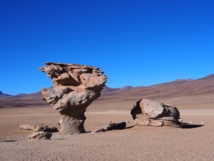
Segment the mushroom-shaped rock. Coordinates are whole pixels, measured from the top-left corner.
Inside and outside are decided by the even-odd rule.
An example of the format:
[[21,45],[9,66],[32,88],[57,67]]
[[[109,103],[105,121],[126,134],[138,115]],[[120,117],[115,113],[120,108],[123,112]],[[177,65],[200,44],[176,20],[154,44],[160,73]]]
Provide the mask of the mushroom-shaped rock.
[[177,108],[173,106],[167,105],[163,103],[158,102],[153,100],[147,99],[143,99],[138,101],[137,101],[132,110],[131,109],[131,114],[134,120],[135,125],[157,126],[165,126],[180,127],[179,122],[180,114]]
[[53,83],[53,87],[49,88],[43,88],[41,92],[44,100],[45,100],[59,112],[62,116],[59,122],[61,126],[60,134],[67,134],[84,133],[85,131],[84,126],[84,122],[86,118],[84,113],[85,113],[87,107],[96,99],[100,96],[101,91],[105,85],[107,78],[99,68],[90,66],[74,64],[70,64],[54,63],[49,62],[45,64],[47,65],[40,68],[41,71],[46,73],[48,77],[52,79]]

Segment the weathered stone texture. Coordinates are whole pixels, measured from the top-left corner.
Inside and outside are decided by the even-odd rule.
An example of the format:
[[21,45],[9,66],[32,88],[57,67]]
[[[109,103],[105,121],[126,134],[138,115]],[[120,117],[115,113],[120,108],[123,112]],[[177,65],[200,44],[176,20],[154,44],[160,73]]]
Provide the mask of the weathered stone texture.
[[154,126],[167,126],[180,127],[179,122],[180,114],[177,108],[173,106],[168,105],[151,100],[147,99],[143,99],[138,101],[137,100],[136,104],[131,111],[131,114],[134,120],[135,125]]
[[69,64],[53,63],[49,62],[44,66],[39,69],[46,73],[48,77],[52,79],[53,83],[53,87],[49,88],[44,88],[41,92],[43,96],[43,99],[47,101],[51,105],[62,115],[60,122],[61,127],[60,133],[65,134],[84,133],[85,131],[84,126],[84,122],[86,118],[84,113],[86,109],[91,103],[93,101],[99,97],[101,91],[105,85],[107,78],[99,68],[90,66],[73,64]]

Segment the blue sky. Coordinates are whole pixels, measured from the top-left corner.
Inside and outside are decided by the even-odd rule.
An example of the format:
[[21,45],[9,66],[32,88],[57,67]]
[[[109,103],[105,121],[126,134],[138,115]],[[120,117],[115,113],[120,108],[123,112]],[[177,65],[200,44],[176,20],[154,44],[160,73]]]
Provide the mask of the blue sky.
[[185,79],[190,78],[197,79],[214,73],[214,1],[210,0],[99,0],[5,0],[0,0],[0,52],[1,56],[0,61],[1,65],[0,90],[5,93],[15,95],[21,93],[30,93],[39,91],[42,87],[50,87],[52,84],[50,79],[43,73],[38,70],[47,61],[82,64],[97,66],[104,71],[108,78],[107,86],[114,87],[120,87],[128,85],[135,86],[148,86],[154,84],[171,81],[181,78]]

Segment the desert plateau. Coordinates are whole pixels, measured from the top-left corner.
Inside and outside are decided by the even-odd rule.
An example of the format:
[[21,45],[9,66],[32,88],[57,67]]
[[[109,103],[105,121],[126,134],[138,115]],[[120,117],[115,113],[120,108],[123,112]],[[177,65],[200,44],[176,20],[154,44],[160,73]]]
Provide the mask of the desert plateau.
[[214,0],[208,0],[151,0],[46,0],[0,0],[1,19],[0,32],[1,73],[0,82],[0,161],[214,161],[214,68],[213,64],[214,56]]
[[[15,161],[26,161],[69,160],[75,161],[84,160],[101,160],[105,161],[112,160],[130,161],[128,160],[139,161],[145,160],[156,161],[185,161],[189,160],[198,161],[209,161],[213,160],[214,138],[213,134],[214,126],[214,87],[213,89],[214,76],[212,75],[196,80],[180,80],[147,87],[127,87],[114,89],[108,87],[104,87],[101,96],[90,105],[85,112],[86,118],[84,126],[87,133],[64,136],[59,136],[55,134],[48,140],[29,140],[28,137],[32,132],[31,130],[19,130],[20,124],[43,124],[59,128],[57,122],[60,118],[59,114],[41,98],[40,92],[26,95],[22,95],[12,96],[1,93],[0,126],[0,149],[1,151],[0,160]],[[145,126],[130,126],[120,130],[114,130],[97,133],[91,133],[89,132],[104,126],[110,121],[118,123],[124,121],[131,124],[133,120],[130,112],[136,102],[143,98],[148,98],[175,106],[179,109],[181,118],[186,125],[181,128],[176,128],[165,126],[161,127]]]

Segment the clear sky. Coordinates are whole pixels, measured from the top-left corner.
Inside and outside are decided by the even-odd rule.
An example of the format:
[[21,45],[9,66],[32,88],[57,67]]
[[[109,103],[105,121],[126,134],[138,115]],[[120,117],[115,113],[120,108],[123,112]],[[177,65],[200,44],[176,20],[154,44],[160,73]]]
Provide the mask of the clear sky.
[[0,0],[0,61],[1,65],[0,86],[0,91],[9,94],[30,93],[39,91],[42,87],[50,87],[52,84],[50,79],[43,73],[38,70],[47,61],[90,65],[100,67],[108,77],[107,86],[114,87],[120,87],[128,85],[135,86],[147,86],[182,78],[186,79],[189,78],[197,79],[214,73],[214,0]]

